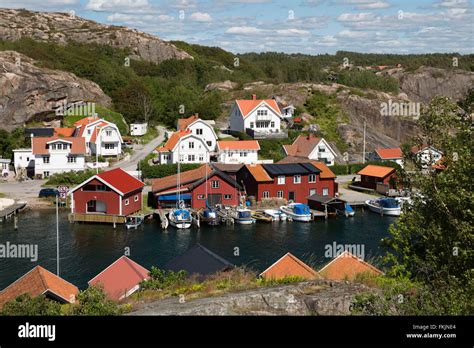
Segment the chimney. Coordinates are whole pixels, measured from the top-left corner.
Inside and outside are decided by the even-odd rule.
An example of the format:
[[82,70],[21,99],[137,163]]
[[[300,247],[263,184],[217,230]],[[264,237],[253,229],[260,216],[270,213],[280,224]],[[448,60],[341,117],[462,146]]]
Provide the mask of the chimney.
[[256,94],[252,94],[252,100],[257,100],[257,98]]
[[198,117],[199,119],[199,113],[195,113],[194,117],[197,119]]

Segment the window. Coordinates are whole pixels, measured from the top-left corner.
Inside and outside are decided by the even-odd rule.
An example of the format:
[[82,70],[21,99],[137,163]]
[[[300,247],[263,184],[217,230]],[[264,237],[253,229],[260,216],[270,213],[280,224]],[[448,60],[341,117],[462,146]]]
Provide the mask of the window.
[[115,144],[107,143],[105,145],[105,149],[112,150],[115,148]]
[[244,157],[244,152],[240,152],[240,157]]
[[277,198],[283,198],[284,194],[284,192],[280,190],[281,191],[277,191]]
[[323,196],[328,196],[329,194],[329,189],[327,188],[323,188],[322,192]]
[[232,195],[230,194],[224,194],[224,198],[225,200],[229,200],[232,199]]
[[50,156],[43,156],[43,163],[45,164],[49,164],[50,162]]
[[200,200],[204,200],[205,199],[205,195],[201,194],[199,194],[198,196],[197,194],[197,199]]
[[263,191],[263,196],[261,197],[265,198],[269,198],[270,196],[269,191]]
[[139,196],[137,195],[135,195],[134,200],[136,202],[138,202],[139,198]]
[[170,159],[170,154],[166,154],[164,155],[163,156],[163,160],[165,161],[169,161]]
[[204,162],[204,156],[205,155],[201,154],[199,156],[199,162]]
[[129,199],[126,199],[125,202],[125,206],[128,206],[129,204]]
[[62,150],[63,148],[63,144],[59,143],[57,144],[56,145],[56,146],[58,150]]
[[184,160],[184,155],[180,155],[179,158],[179,162],[183,162]]
[[95,208],[95,203],[97,203],[93,200],[87,202],[87,206],[90,210],[91,209]]
[[87,134],[90,135],[91,135],[91,129],[88,129],[88,130]]
[[56,150],[56,144],[51,144],[51,150]]
[[295,201],[295,193],[294,191],[290,191],[289,193],[288,191],[288,200]]
[[105,185],[97,185],[96,188],[97,191],[105,191],[107,190],[107,186]]
[[112,137],[112,131],[111,130],[107,130],[106,132],[106,136],[110,137],[111,135]]
[[250,128],[253,129],[254,127],[254,122],[250,122]]
[[319,152],[325,152],[326,148],[325,150],[325,147],[321,147],[321,145],[318,149]]
[[268,128],[270,125],[270,121],[257,121],[256,124],[256,128]]
[[196,129],[196,134],[198,135],[202,135],[203,133],[203,129]]
[[316,181],[316,175],[314,174],[310,174],[308,177],[308,182],[311,183],[315,183]]
[[75,156],[68,156],[67,159],[68,163],[76,163],[77,161],[77,157]]
[[316,194],[317,190],[316,192],[316,189],[310,189],[309,192],[310,197],[311,196],[315,194]]
[[189,142],[189,149],[194,149],[194,142]]
[[257,110],[257,116],[264,116],[268,115],[268,110],[264,109],[259,109],[261,110]]
[[284,185],[285,183],[285,176],[278,176],[277,181],[279,186],[280,185]]
[[44,171],[43,173],[43,177],[46,177],[44,178],[49,177],[50,173],[49,171]]
[[300,184],[301,182],[301,175],[294,175],[294,184]]
[[190,162],[194,162],[195,160],[195,155],[188,155],[188,161]]
[[275,122],[273,121],[270,123],[271,127],[271,128],[275,128]]
[[206,143],[210,148],[212,145],[212,141],[207,141]]
[[213,180],[212,182],[211,180],[211,187],[214,188],[219,188],[220,184],[221,183],[217,180]]

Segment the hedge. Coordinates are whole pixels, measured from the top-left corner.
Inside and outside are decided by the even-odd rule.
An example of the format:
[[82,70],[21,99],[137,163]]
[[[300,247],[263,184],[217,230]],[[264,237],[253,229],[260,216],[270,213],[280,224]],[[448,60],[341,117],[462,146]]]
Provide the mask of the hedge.
[[341,164],[330,167],[334,174],[339,175],[346,175],[355,174],[359,171],[365,167],[370,164],[381,166],[393,167],[394,168],[398,170],[402,168],[396,163],[392,161],[369,161],[365,163],[354,163],[346,165]]

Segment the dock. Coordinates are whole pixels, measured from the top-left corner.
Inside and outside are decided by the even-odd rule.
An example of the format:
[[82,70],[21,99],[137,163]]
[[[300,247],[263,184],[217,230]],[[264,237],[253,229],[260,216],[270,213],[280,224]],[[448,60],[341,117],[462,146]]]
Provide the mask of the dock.
[[28,202],[20,202],[9,206],[1,210],[0,211],[0,222],[3,222],[8,220],[13,216],[14,216],[26,207],[27,203]]
[[68,218],[70,223],[81,222],[102,223],[123,224],[126,222],[126,216],[116,215],[97,214],[93,213],[69,213]]

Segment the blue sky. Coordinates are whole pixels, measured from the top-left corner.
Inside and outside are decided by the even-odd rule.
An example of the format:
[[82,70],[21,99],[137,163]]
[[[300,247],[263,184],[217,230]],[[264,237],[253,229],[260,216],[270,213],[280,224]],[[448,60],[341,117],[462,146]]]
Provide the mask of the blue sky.
[[423,0],[419,1],[395,0],[166,0],[0,0],[0,7],[19,8],[46,11],[74,11],[79,16],[106,24],[124,25],[154,34],[166,40],[178,40],[210,46],[218,46],[235,53],[271,51],[314,54],[333,53],[339,50],[347,50],[361,52],[402,53],[451,52],[474,53],[474,27],[473,2],[469,0]]

